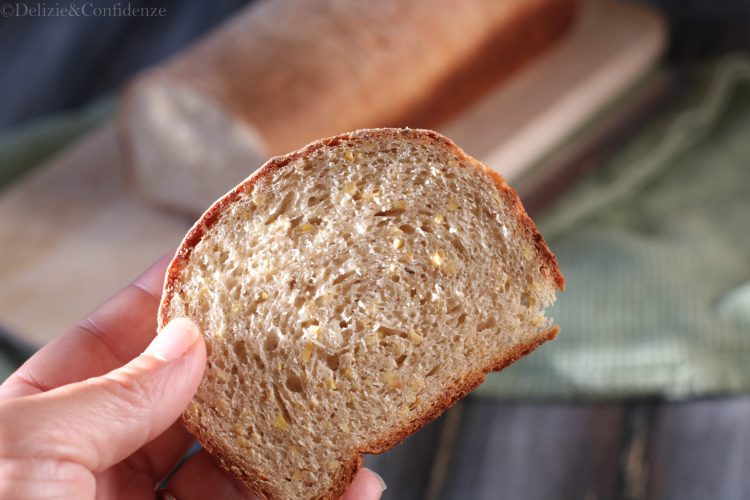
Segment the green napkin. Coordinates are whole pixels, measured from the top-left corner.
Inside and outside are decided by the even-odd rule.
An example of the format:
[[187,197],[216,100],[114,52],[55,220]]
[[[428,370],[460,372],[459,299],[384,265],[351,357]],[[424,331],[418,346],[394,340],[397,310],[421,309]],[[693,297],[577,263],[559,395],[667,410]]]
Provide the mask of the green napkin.
[[550,312],[562,327],[558,339],[499,374],[492,374],[477,393],[486,396],[521,397],[606,398],[629,396],[659,396],[670,398],[750,391],[750,57],[733,56],[718,63],[708,74],[699,97],[664,122],[652,126],[547,212],[539,224],[566,277],[566,288]]

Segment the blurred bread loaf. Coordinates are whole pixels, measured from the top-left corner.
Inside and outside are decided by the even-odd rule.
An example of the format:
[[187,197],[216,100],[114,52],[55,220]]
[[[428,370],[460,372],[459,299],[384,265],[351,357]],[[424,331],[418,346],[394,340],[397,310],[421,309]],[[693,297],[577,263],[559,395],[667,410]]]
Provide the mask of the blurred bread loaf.
[[208,363],[203,381],[183,417],[186,425],[217,460],[262,495],[277,499],[338,498],[361,465],[361,453],[383,453],[435,417],[483,381],[486,372],[501,369],[556,335],[558,328],[543,314],[564,282],[554,258],[511,188],[496,174],[439,134],[425,130],[375,129],[354,132],[318,141],[296,152],[274,158],[211,207],[186,235],[168,271],[159,316],[160,328],[174,317],[190,317],[200,326],[207,343]]
[[189,50],[137,79],[125,95],[121,124],[136,189],[150,199],[174,207],[200,214],[208,204],[272,156],[298,147],[317,138],[363,127],[387,126],[434,127],[552,44],[571,23],[579,0],[377,0],[259,0]]

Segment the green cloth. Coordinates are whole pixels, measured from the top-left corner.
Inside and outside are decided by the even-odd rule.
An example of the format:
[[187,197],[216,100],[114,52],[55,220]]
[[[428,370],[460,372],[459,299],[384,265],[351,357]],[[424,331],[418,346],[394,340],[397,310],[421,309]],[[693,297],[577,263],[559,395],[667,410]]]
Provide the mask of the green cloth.
[[722,61],[709,73],[699,97],[660,124],[655,124],[552,207],[539,222],[540,229],[558,258],[567,286],[550,313],[562,327],[558,338],[501,373],[490,375],[477,394],[506,397],[608,398],[634,396],[660,396],[673,399],[704,395],[750,391],[750,58],[734,56]]

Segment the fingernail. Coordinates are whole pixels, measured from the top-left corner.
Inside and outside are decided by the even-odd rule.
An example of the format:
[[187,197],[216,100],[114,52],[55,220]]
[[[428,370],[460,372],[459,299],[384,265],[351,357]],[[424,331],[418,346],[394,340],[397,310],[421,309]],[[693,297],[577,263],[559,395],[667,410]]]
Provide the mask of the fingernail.
[[171,361],[179,358],[193,345],[200,335],[198,328],[191,320],[184,318],[177,318],[168,323],[156,337],[152,341],[143,353],[163,361]]
[[371,471],[374,476],[379,480],[381,487],[381,491],[384,492],[387,488],[387,486],[383,478],[377,473],[373,471]]

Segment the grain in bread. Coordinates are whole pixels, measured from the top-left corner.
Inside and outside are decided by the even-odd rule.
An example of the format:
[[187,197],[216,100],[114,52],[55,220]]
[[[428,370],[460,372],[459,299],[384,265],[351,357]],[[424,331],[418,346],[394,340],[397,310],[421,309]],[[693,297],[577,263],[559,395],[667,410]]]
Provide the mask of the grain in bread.
[[451,405],[482,381],[486,372],[500,369],[556,335],[557,328],[543,313],[564,283],[554,258],[513,192],[497,175],[437,133],[421,130],[365,129],[316,142],[299,151],[272,160],[212,206],[188,233],[168,271],[159,319],[161,328],[172,318],[186,316],[197,322],[207,339],[208,361],[205,377],[184,416],[185,424],[216,458],[258,492],[273,498],[335,498],[342,493],[361,464],[361,453],[382,453]]

